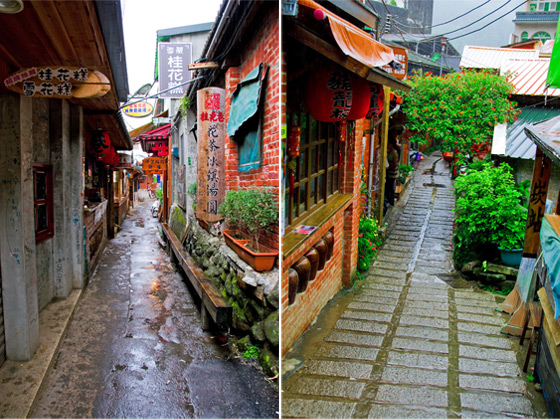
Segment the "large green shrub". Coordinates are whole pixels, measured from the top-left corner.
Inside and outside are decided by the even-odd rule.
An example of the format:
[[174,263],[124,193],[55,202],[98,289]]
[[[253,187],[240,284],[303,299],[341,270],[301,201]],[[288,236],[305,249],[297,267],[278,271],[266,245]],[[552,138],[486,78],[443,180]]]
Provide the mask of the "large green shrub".
[[368,270],[373,259],[376,258],[380,250],[382,242],[378,232],[378,227],[377,222],[374,218],[370,218],[366,216],[362,216],[359,221],[358,248],[358,263],[357,268],[359,272],[364,272]]
[[267,231],[278,222],[278,205],[273,195],[269,192],[256,189],[250,189],[248,190],[234,190],[228,191],[224,200],[219,209],[219,213],[227,219],[230,228],[237,228],[248,232],[251,237],[251,248],[258,250],[259,237],[262,232]]
[[455,255],[456,260],[460,265],[477,253],[483,253],[488,245],[497,245],[502,248],[512,249],[522,247],[524,238],[527,215],[527,211],[520,203],[521,194],[515,184],[510,165],[504,163],[494,168],[490,163],[485,163],[482,170],[468,170],[466,174],[458,178],[455,185],[456,205]]

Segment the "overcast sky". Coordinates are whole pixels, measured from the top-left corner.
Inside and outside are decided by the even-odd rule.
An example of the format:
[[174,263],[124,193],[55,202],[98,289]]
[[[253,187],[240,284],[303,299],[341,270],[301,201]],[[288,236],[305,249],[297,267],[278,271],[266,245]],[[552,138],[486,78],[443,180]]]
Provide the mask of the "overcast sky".
[[[153,82],[155,61],[156,41],[156,34],[159,30],[215,21],[222,0],[160,0],[156,1],[140,0],[121,0],[123,15],[123,21],[126,59],[127,63],[129,91],[131,95],[144,84]],[[150,118],[135,119],[125,116],[125,120],[131,129],[149,122]],[[154,88],[151,93],[156,93]]]

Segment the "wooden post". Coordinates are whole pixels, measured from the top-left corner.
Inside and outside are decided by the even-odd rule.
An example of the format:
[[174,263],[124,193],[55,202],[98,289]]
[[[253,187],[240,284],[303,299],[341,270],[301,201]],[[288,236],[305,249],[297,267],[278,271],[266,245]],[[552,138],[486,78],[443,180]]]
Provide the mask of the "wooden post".
[[386,164],[387,162],[387,150],[389,123],[390,90],[389,86],[383,86],[384,92],[384,105],[382,117],[383,119],[382,126],[381,141],[379,165],[380,165],[379,178],[378,198],[379,200],[377,211],[377,219],[380,226],[383,222],[384,199],[385,191]]
[[225,90],[217,87],[208,87],[197,92],[197,116],[198,120],[197,131],[197,147],[198,151],[197,164],[197,206],[196,217],[207,222],[213,222],[220,221],[223,217],[217,212],[225,197],[226,188],[225,179],[225,135],[226,131],[225,116]]
[[551,161],[538,146],[534,165],[526,230],[523,252],[523,256],[515,286],[504,302],[497,307],[508,313],[513,313],[512,316],[502,328],[503,333],[520,336],[528,314],[527,304],[534,296],[533,272],[536,262],[537,255],[540,248],[540,229],[545,210],[551,167]]
[[168,176],[168,172],[166,169],[163,173],[163,183],[162,187],[163,205],[163,218],[165,222],[168,222],[168,205],[167,188]]

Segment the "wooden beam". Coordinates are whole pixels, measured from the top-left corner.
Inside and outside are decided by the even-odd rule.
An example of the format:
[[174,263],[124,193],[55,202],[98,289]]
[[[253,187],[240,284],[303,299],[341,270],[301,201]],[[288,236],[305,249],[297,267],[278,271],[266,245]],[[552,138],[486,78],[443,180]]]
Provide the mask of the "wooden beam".
[[71,60],[75,60],[73,65],[78,65],[81,61],[74,47],[69,35],[66,27],[54,3],[46,1],[41,1],[37,2],[31,2],[30,4],[35,10],[40,19],[39,18],[38,24],[40,24],[48,35],[48,40],[54,48],[59,56],[64,58],[66,65]]
[[214,68],[218,68],[219,64],[216,62],[203,62],[201,63],[196,63],[190,64],[188,65],[188,69],[192,71],[202,69]]
[[204,315],[208,314],[214,321],[218,325],[222,327],[227,328],[231,325],[233,308],[223,299],[222,295],[188,253],[184,250],[182,245],[171,229],[166,223],[162,223],[163,231],[169,242],[172,250],[195,290],[201,299],[203,304],[202,310]]
[[287,20],[286,25],[286,34],[303,44],[316,51],[338,64],[365,79],[369,75],[370,68],[354,59],[345,55],[339,48],[334,46],[308,31],[302,27]]

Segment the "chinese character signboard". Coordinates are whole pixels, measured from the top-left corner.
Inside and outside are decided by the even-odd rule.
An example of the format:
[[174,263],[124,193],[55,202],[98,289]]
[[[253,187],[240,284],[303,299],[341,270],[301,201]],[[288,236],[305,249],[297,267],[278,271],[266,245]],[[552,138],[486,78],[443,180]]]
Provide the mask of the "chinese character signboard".
[[127,116],[141,118],[150,115],[154,109],[152,105],[148,103],[143,101],[126,106],[122,108],[122,112]]
[[225,196],[225,169],[224,165],[225,155],[224,149],[225,139],[225,123],[224,119],[225,107],[225,89],[211,87],[197,91],[197,115],[198,123],[197,134],[198,140],[197,195],[197,218],[211,223],[223,219],[218,213],[218,209]]
[[167,170],[167,162],[165,157],[151,157],[145,158],[142,162],[142,170],[145,175],[150,174],[161,174]]
[[71,98],[94,98],[104,96],[110,89],[110,82],[107,77],[98,71],[91,70],[81,67],[51,66],[47,67],[34,67],[20,70],[10,75],[4,81],[4,85],[9,89],[24,96],[66,99]]
[[160,43],[158,47],[159,73],[159,82],[160,92],[171,88],[171,90],[160,94],[161,97],[165,97],[178,98],[182,97],[186,90],[187,85],[182,86],[178,86],[190,80],[191,76],[188,66],[192,60],[192,53],[191,44],[182,44]]
[[403,80],[407,77],[408,59],[407,50],[404,48],[396,47],[392,46],[395,58],[390,64],[382,67],[383,70],[392,75],[399,80]]

